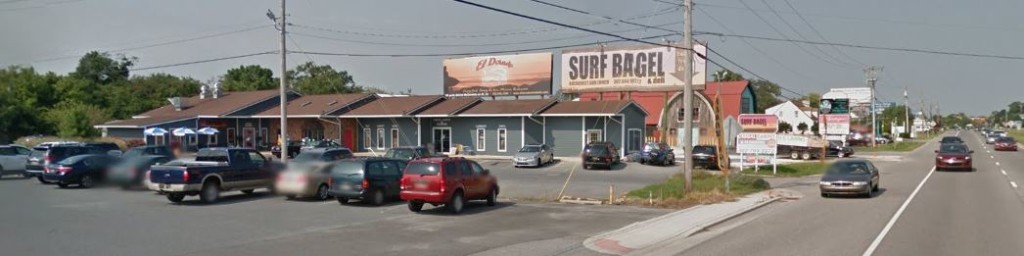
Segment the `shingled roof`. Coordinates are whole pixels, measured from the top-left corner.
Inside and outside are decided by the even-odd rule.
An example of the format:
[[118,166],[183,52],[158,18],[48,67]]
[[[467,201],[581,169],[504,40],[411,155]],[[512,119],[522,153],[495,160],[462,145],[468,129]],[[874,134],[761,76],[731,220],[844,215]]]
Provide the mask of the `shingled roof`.
[[342,117],[354,118],[391,117],[408,116],[428,106],[428,105],[443,99],[443,96],[434,95],[436,96],[410,96],[384,97],[378,98],[374,100],[345,113],[340,115]]
[[458,114],[458,116],[464,116],[468,117],[479,116],[526,116],[533,115],[549,107],[558,101],[551,99],[531,99],[527,100],[497,100],[483,101],[473,106]]
[[428,107],[416,114],[416,116],[425,117],[447,117],[458,113],[482,101],[482,99],[478,97],[451,97],[453,98],[448,98],[432,106]]
[[96,125],[96,127],[105,127],[138,128],[192,118],[204,116],[226,116],[248,107],[273,98],[277,96],[280,91],[274,90],[262,90],[260,91],[247,91],[229,92],[217,98],[208,97],[204,99],[200,99],[199,95],[186,98],[182,98],[183,108],[179,111],[169,104],[164,105],[160,107],[135,116],[131,119],[111,121],[100,125]]
[[[339,94],[309,95],[300,97],[289,101],[287,105],[287,115],[297,117],[317,117],[327,115],[338,111],[361,101],[373,97],[377,97],[373,94],[363,93],[357,93],[353,94]],[[270,108],[253,116],[258,118],[265,117],[280,117],[280,105]]]
[[[595,115],[606,116],[619,114],[623,109],[630,105],[635,105],[634,101],[624,100],[619,100],[617,101],[567,101],[559,102],[544,111],[539,115],[544,116],[580,116]],[[638,106],[643,112],[643,108]]]

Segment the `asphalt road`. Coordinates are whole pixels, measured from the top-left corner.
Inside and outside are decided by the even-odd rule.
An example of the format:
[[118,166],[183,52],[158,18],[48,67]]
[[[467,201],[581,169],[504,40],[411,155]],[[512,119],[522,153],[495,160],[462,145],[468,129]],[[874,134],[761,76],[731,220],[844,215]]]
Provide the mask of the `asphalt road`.
[[584,198],[607,199],[609,195],[609,187],[614,187],[616,195],[620,195],[634,189],[638,189],[650,184],[661,182],[676,173],[682,172],[680,165],[670,166],[660,166],[642,165],[638,163],[625,163],[619,164],[610,169],[597,169],[583,170],[578,159],[560,161],[538,168],[512,168],[510,161],[492,160],[480,160],[481,165],[491,170],[491,172],[501,178],[503,197],[552,200],[557,197],[563,186],[567,187],[563,195]]
[[899,162],[874,162],[881,170],[882,192],[869,199],[853,198],[820,198],[817,188],[817,177],[772,180],[773,186],[795,190],[805,195],[802,199],[773,205],[727,223],[677,244],[688,247],[682,255],[1024,255],[1024,188],[1013,186],[1024,181],[1024,154],[1017,152],[995,152],[981,142],[979,134],[965,131],[962,136],[974,151],[975,172],[933,172],[935,141],[907,155]]
[[[114,188],[62,189],[49,185],[42,185],[33,179],[24,179],[8,176],[0,181],[0,255],[343,255],[536,255],[543,254],[596,255],[582,246],[582,241],[593,235],[667,213],[666,210],[613,206],[583,206],[525,202],[501,198],[498,206],[488,207],[481,203],[470,204],[463,215],[451,216],[442,209],[429,207],[420,214],[410,213],[402,202],[381,207],[361,206],[343,206],[334,201],[322,202],[297,200],[293,201],[259,192],[253,196],[230,191],[218,204],[200,205],[192,198],[180,205],[170,203],[163,197],[147,191],[122,191]],[[531,188],[514,185],[536,183],[545,188],[554,183],[560,189],[564,176],[546,177],[546,169],[512,170],[497,165],[492,168],[502,180],[505,192]],[[553,180],[542,184],[534,180]]]

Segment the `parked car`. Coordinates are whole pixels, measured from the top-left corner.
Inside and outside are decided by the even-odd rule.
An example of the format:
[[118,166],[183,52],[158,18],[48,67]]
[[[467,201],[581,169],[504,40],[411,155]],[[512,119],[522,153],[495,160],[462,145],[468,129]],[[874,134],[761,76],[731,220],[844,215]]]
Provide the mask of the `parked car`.
[[718,154],[717,147],[712,145],[698,145],[693,147],[693,160],[694,166],[700,166],[706,169],[719,169],[718,158]]
[[961,169],[971,171],[973,170],[971,154],[974,152],[970,150],[963,144],[942,144],[939,150],[935,151],[936,155],[935,166],[936,170]]
[[876,144],[887,144],[891,143],[891,140],[889,138],[882,136],[878,136],[880,137],[875,137],[875,140]]
[[601,166],[610,169],[616,164],[620,163],[621,161],[618,150],[613,143],[607,142],[592,142],[586,146],[581,156],[584,169],[590,169],[596,166]]
[[844,146],[842,141],[828,140],[829,146],[827,149],[827,157],[834,157],[843,158],[850,157],[856,153],[853,148],[849,146]]
[[275,183],[275,191],[277,194],[284,195],[289,199],[294,199],[298,197],[315,197],[320,201],[329,199],[328,190],[330,186],[329,177],[330,170],[328,167],[332,162],[344,159],[352,158],[352,154],[350,150],[341,148],[334,148],[332,149],[312,149],[304,151],[297,155],[293,160],[289,162],[287,168],[282,172],[278,174]]
[[[287,144],[288,158],[293,158],[300,153],[303,145],[301,141],[289,141]],[[279,159],[282,159],[281,154],[281,145],[276,145],[271,148],[271,152],[273,156]]]
[[994,149],[997,151],[1016,151],[1018,150],[1016,141],[1011,137],[999,137],[1001,138],[997,138],[994,144]]
[[494,206],[500,189],[496,177],[492,176],[489,170],[483,168],[475,161],[459,158],[436,157],[420,159],[409,162],[400,181],[400,199],[408,202],[408,208],[413,212],[420,212],[424,204],[430,204],[434,206],[443,205],[450,211],[455,214],[461,213],[464,207],[464,203],[469,200],[486,200],[488,206]]
[[657,164],[666,166],[675,164],[675,154],[673,149],[665,143],[649,142],[645,144],[640,153],[640,158],[638,162],[641,164]]
[[150,180],[156,188],[157,192],[165,194],[168,200],[175,203],[183,201],[185,196],[200,196],[200,200],[205,203],[212,203],[218,200],[222,191],[239,190],[247,194],[253,193],[255,189],[267,188],[273,192],[274,178],[279,170],[283,169],[283,165],[267,159],[257,151],[251,149],[237,148],[207,148],[198,150],[195,161],[173,161],[163,165],[152,167],[149,175]]
[[27,166],[31,166],[30,171],[34,176],[36,170],[40,170],[39,175],[37,178],[42,184],[51,184],[42,177],[42,175],[50,170],[46,169],[51,165],[73,156],[89,154],[105,154],[110,155],[109,148],[103,147],[92,146],[80,143],[68,143],[64,144],[56,144],[46,149],[42,159],[41,169],[36,169],[39,168],[32,165],[36,164],[32,161],[29,161]]
[[43,181],[41,177],[44,171],[45,167],[45,156],[47,152],[47,148],[40,147],[36,146],[38,147],[33,148],[31,152],[26,161],[26,175],[37,177],[41,181]]
[[389,149],[385,152],[384,157],[389,158],[399,159],[408,161],[433,156],[430,149],[426,147],[418,146],[407,146],[403,147],[393,147]]
[[994,133],[990,133],[986,138],[986,144],[994,144],[997,138],[1002,137]]
[[26,169],[27,160],[32,152],[31,150],[22,146],[14,145],[7,145],[5,146],[0,146],[0,179],[3,175],[14,174],[19,174],[23,177],[27,178],[31,176]]
[[843,159],[831,164],[822,177],[819,183],[819,189],[822,197],[828,197],[835,194],[850,194],[871,197],[873,193],[879,191],[880,173],[873,163],[867,160],[859,159]]
[[352,200],[358,200],[378,206],[384,204],[386,200],[399,198],[401,190],[401,181],[407,162],[403,160],[388,158],[363,158],[359,159],[348,159],[333,163],[328,169],[330,185],[329,195],[334,196],[339,203],[347,204]]
[[146,174],[152,166],[166,164],[176,158],[172,151],[166,146],[151,145],[132,148],[123,154],[122,160],[110,167],[107,176],[108,181],[124,189],[130,189],[134,187],[145,186]]
[[512,158],[513,166],[517,168],[521,166],[541,167],[542,166],[553,162],[554,160],[553,150],[546,144],[524,145]]
[[108,142],[91,142],[89,143],[84,143],[85,147],[86,146],[97,148],[105,154],[110,154],[110,155],[119,157],[124,153],[121,149],[117,144]]
[[311,149],[332,148],[341,148],[342,146],[335,141],[327,140],[316,140],[312,141],[307,141],[299,150],[300,153],[305,150]]
[[42,176],[44,180],[50,183],[56,183],[60,188],[65,188],[72,184],[76,184],[80,187],[85,188],[89,188],[105,180],[107,167],[108,168],[119,159],[108,154],[87,154],[69,157],[48,166],[44,175]]

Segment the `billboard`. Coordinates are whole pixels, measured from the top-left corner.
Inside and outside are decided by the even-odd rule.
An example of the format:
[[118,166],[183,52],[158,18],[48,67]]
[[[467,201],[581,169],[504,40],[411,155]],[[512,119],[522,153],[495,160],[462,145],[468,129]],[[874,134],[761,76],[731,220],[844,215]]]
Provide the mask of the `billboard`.
[[[850,133],[850,114],[823,114],[819,116],[819,133],[830,135],[846,135]],[[821,131],[822,128],[825,131]]]
[[762,114],[741,114],[738,118],[738,122],[743,132],[772,133],[776,133],[778,130],[778,118],[776,115]]
[[444,74],[444,94],[451,96],[496,96],[519,95],[547,95],[552,93],[552,53],[536,53],[530,54],[473,57],[443,60]]
[[[632,47],[606,47],[564,51],[561,56],[560,81],[561,90],[568,92],[636,91],[678,91],[683,89],[683,76],[685,56],[685,50],[678,49],[673,47],[655,46],[636,46]],[[707,61],[694,53],[693,83],[696,89],[703,89],[706,82],[707,70]],[[700,44],[694,44],[695,51],[706,57],[707,47]]]
[[831,88],[829,92],[824,94],[821,98],[835,99],[840,98],[844,98],[849,99],[851,104],[870,104],[871,100],[871,89],[868,87],[857,87],[853,88]]
[[850,113],[849,100],[844,98],[838,98],[836,99],[821,99],[819,106],[819,114],[846,114]]
[[739,133],[736,138],[736,152],[742,154],[766,154],[771,155],[777,153],[777,149],[776,134],[772,133]]

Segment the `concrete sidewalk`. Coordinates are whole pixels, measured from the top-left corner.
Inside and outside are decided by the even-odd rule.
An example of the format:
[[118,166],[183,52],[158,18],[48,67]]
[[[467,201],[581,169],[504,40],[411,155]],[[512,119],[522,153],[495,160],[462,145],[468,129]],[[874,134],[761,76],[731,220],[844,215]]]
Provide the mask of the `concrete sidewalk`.
[[672,249],[661,246],[674,239],[684,239],[709,227],[720,223],[783,198],[778,191],[770,190],[749,195],[733,202],[697,206],[671,213],[645,221],[632,224],[628,226],[592,237],[584,241],[584,247],[601,253],[619,255],[663,255],[665,249]]

